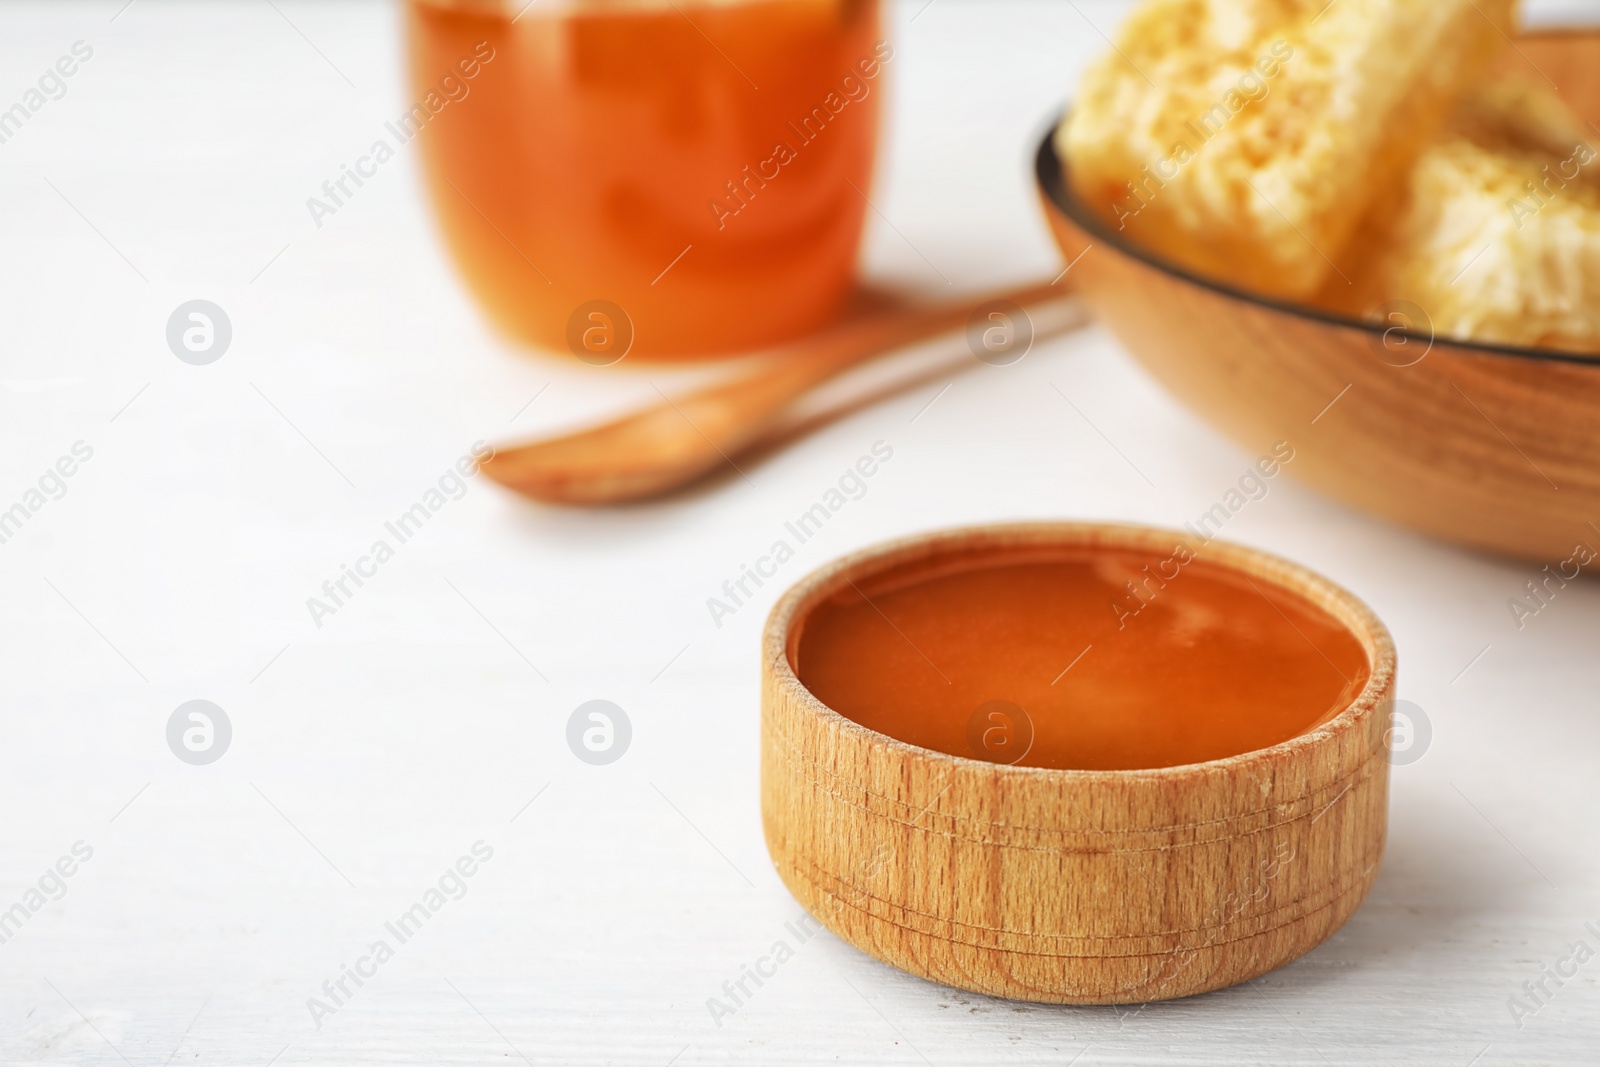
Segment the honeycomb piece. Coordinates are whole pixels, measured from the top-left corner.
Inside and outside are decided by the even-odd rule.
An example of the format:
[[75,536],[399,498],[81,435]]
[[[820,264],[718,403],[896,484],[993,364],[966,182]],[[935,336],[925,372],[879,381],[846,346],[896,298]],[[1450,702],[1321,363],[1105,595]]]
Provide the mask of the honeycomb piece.
[[1344,247],[1378,192],[1398,183],[1450,109],[1504,45],[1515,0],[1145,0],[1124,26],[1113,50],[1089,67],[1070,114],[1056,135],[1077,196],[1140,244],[1196,271],[1261,293],[1292,299],[1308,297],[1343,270]]
[[[1424,309],[1437,335],[1532,347],[1554,347],[1600,352],[1600,154],[1595,137],[1543,83],[1511,80],[1490,84],[1464,101],[1445,132],[1418,158],[1391,218],[1378,220],[1366,227],[1371,257],[1353,307],[1347,302],[1341,310],[1364,311],[1390,300],[1407,300]],[[1341,304],[1331,285],[1326,292],[1330,305]]]

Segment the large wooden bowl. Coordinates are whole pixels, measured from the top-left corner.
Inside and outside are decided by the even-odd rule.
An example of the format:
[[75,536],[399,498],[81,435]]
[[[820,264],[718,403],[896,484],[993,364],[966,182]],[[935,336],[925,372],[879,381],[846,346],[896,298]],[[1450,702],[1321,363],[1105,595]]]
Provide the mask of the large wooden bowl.
[[[1186,533],[1112,524],[1032,523],[939,531],[867,549],[812,572],[781,598],[768,617],[762,644],[761,808],[768,850],[783,881],[807,910],[845,941],[906,971],[963,989],[1011,998],[1052,1003],[1134,1003],[1185,996],[1245,981],[1300,956],[1332,934],[1356,910],[1376,876],[1385,841],[1389,774],[1388,737],[1396,663],[1391,636],[1364,603],[1326,579],[1275,556],[1216,540],[1202,546]],[[903,564],[978,553],[997,556],[1051,546],[1102,547],[1170,555],[1180,544],[1268,589],[1288,589],[1327,611],[1359,639],[1371,666],[1370,679],[1349,705],[1319,726],[1277,745],[1207,762],[1141,770],[1074,770],[1005,765],[933,751],[867,728],[820,702],[795,673],[799,638],[812,608],[846,587]],[[1207,715],[1214,694],[1196,693],[1192,713]]]
[[[1037,177],[1052,230],[1072,270],[1070,276],[1096,313],[1134,356],[1183,402],[1256,455],[1287,439],[1297,451],[1290,472],[1346,502],[1424,532],[1470,546],[1541,562],[1567,561],[1579,544],[1600,545],[1600,357],[1486,344],[1391,331],[1377,325],[1255,295],[1173,265],[1129,242],[1072,195],[1064,164],[1047,135],[1036,157]],[[1600,120],[1600,33],[1554,33],[1524,36],[1511,62],[1536,66],[1587,120]]]

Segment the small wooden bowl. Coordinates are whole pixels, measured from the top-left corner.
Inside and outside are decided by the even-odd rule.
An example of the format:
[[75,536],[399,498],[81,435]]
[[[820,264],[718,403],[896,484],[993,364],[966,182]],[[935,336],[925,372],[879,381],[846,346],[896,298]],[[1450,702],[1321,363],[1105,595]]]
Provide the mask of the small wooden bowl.
[[[1287,439],[1297,450],[1290,472],[1348,503],[1444,539],[1541,562],[1565,560],[1579,543],[1600,544],[1600,426],[1600,357],[1412,335],[1407,348],[1396,351],[1396,335],[1386,347],[1384,326],[1262,297],[1186,271],[1132,244],[1076,199],[1049,135],[1036,156],[1036,173],[1050,225],[1067,261],[1076,261],[1070,276],[1097,315],[1140,362],[1184,403],[1254,453]],[[1555,82],[1580,115],[1600,122],[1600,33],[1525,34],[1508,63],[1530,62]]]
[[[1184,533],[1121,525],[1043,523],[975,527],[917,536],[859,552],[808,575],[779,601],[768,618],[763,639],[762,800],[765,835],[776,869],[797,899],[838,936],[881,960],[922,977],[974,992],[1049,1003],[1134,1003],[1185,996],[1235,984],[1280,966],[1322,942],[1356,910],[1374,879],[1385,843],[1388,780],[1387,735],[1396,657],[1387,630],[1363,603],[1326,579],[1264,552],[1214,541],[1201,548]],[[1370,681],[1351,704],[1323,724],[1283,743],[1224,759],[1153,770],[1057,770],[983,762],[910,745],[860,725],[823,705],[799,682],[791,662],[809,610],[837,591],[889,567],[947,553],[1068,545],[1170,552],[1181,543],[1209,562],[1300,594],[1331,614],[1360,640],[1372,666]]]

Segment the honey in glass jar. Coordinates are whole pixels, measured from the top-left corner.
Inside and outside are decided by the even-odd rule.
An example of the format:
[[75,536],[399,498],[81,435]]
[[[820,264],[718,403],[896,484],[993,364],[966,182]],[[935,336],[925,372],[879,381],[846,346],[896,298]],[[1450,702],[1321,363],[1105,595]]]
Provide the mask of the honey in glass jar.
[[760,348],[813,330],[834,316],[849,293],[870,184],[880,101],[893,50],[880,36],[878,0],[535,0],[406,0],[415,124],[427,181],[447,245],[469,285],[495,324],[514,337],[601,364],[622,358],[710,355]]

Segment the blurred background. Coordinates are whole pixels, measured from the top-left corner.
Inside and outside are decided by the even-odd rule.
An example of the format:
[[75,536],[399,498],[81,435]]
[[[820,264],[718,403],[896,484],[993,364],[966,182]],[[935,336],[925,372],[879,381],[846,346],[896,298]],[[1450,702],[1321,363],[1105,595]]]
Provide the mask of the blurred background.
[[[68,55],[76,70],[0,139],[0,288],[7,342],[0,354],[0,511],[22,501],[30,514],[0,541],[1,616],[0,907],[26,906],[0,946],[0,1058],[9,1063],[695,1063],[1570,1062],[1600,1039],[1598,971],[1568,980],[1534,1018],[1513,1020],[1506,1001],[1597,925],[1595,656],[1600,592],[1580,581],[1521,626],[1506,605],[1539,570],[1433,542],[1347,509],[1284,478],[1232,520],[1227,535],[1315,567],[1371,603],[1400,646],[1400,696],[1419,710],[1418,746],[1394,771],[1390,849],[1372,896],[1343,931],[1303,959],[1248,986],[1145,1009],[1053,1009],[964,995],[897,972],[820,933],[731,1019],[713,1020],[705,1005],[802,915],[766,859],[757,800],[758,631],[771,601],[808,570],[878,539],[949,525],[1013,519],[1111,519],[1179,526],[1210,508],[1255,461],[1175,404],[1099,329],[1042,343],[1012,366],[977,365],[853,415],[725,480],[675,498],[609,511],[560,510],[519,500],[481,477],[443,480],[475,448],[571,429],[701,381],[707,368],[626,361],[603,369],[524,347],[491,327],[449,258],[414,145],[402,147],[327,215],[307,208],[411,106],[402,8],[392,3],[116,2],[0,5],[0,115]],[[1020,283],[1061,270],[1033,190],[1032,153],[1129,5],[1108,0],[886,0],[881,145],[864,212],[863,279],[930,300]],[[706,604],[879,441],[893,458],[747,605],[719,620]],[[323,992],[479,841],[493,851],[453,899],[361,985]],[[623,709],[632,737],[613,763],[587,763],[567,741],[573,709],[598,698]],[[168,739],[175,708],[198,699],[223,710],[231,734],[213,762],[195,766]],[[168,323],[196,299],[221,309],[229,338],[210,363],[178,358]],[[92,851],[37,910],[25,897],[80,841]],[[434,490],[448,501],[401,542],[386,527]],[[326,592],[382,539],[395,550],[337,599]],[[1593,15],[1586,3],[1529,5],[1534,20]]]

